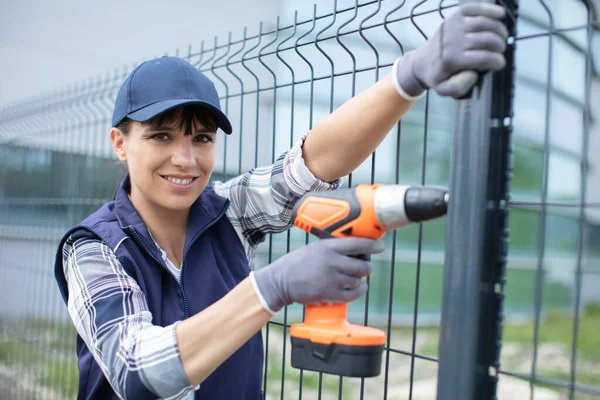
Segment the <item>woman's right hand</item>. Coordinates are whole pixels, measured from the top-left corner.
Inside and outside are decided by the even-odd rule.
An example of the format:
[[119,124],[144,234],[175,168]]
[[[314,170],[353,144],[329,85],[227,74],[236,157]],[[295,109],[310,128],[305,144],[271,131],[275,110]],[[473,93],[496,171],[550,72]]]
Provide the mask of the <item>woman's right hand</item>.
[[293,303],[312,304],[349,302],[362,296],[367,290],[367,286],[362,278],[369,275],[372,267],[370,262],[350,256],[355,255],[381,253],[384,249],[383,242],[375,240],[362,238],[330,238],[314,242],[281,257],[274,262],[252,274],[253,283],[263,304],[271,313],[275,313],[283,307]]

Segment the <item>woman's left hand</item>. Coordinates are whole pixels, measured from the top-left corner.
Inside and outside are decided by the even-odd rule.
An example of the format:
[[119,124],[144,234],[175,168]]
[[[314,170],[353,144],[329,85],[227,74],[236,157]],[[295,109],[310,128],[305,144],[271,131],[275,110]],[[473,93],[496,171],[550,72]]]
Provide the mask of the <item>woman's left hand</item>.
[[433,89],[440,95],[458,98],[466,94],[476,82],[480,71],[496,71],[502,69],[505,65],[504,53],[506,49],[507,29],[501,20],[505,17],[505,9],[499,5],[484,3],[468,3],[458,7],[458,11],[443,22],[431,39],[415,50],[407,53],[398,59],[394,68],[399,90],[410,97],[420,96],[426,89]]

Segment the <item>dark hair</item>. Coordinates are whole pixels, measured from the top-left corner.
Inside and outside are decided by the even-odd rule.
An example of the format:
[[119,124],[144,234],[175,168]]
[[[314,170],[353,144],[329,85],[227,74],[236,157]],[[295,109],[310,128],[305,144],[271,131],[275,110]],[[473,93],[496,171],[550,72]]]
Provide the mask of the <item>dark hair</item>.
[[[216,131],[217,127],[216,123],[209,110],[200,105],[185,105],[180,107],[174,108],[163,113],[144,123],[149,124],[154,126],[176,128],[183,130],[185,135],[190,135],[194,133],[194,126],[198,123],[209,129]],[[132,119],[125,118],[115,127],[126,135],[128,134]]]

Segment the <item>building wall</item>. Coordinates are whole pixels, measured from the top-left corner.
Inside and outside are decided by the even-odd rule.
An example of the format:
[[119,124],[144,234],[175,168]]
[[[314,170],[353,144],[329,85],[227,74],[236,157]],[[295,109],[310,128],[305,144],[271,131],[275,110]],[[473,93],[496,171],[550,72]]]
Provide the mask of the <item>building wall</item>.
[[[263,32],[277,32],[278,37],[265,53],[277,50],[295,74],[274,54],[247,63],[256,74],[258,82],[239,64],[232,65],[231,71],[212,70],[210,63],[202,68],[215,81],[223,98],[222,103],[237,130],[235,134],[220,141],[214,179],[225,179],[255,166],[270,163],[319,120],[356,93],[362,91],[386,73],[401,50],[384,27],[364,30],[364,37],[342,33],[359,28],[360,21],[374,11],[376,4],[358,9],[356,19],[341,30],[341,41],[352,51],[357,65],[334,38],[320,42],[321,50],[334,60],[333,68],[316,46],[304,46],[298,50],[310,60],[315,80],[310,84],[311,70],[305,61],[290,47],[313,23],[298,23],[312,20],[312,4],[296,1],[264,2],[258,4],[246,17],[236,13],[226,22],[232,26],[232,42],[243,38],[242,26],[247,26],[247,37],[257,37],[260,20],[264,20]],[[19,200],[0,206],[0,220],[6,265],[24,265],[22,275],[43,265],[42,276],[52,279],[48,269],[52,260],[49,241],[43,241],[43,260],[20,251],[31,237],[20,235],[19,227],[49,227],[63,232],[111,197],[122,170],[115,164],[108,140],[108,120],[88,127],[82,112],[65,110],[51,127],[44,121],[10,126],[17,134],[6,139],[0,149],[0,195]],[[507,296],[507,313],[533,311],[539,242],[544,238],[544,281],[546,308],[572,308],[576,284],[578,217],[577,207],[548,207],[545,232],[539,234],[539,207],[512,209]],[[377,151],[374,163],[370,158],[352,174],[352,183],[369,182],[394,183],[396,158],[399,158],[399,183],[447,185],[453,102],[430,94],[428,99],[420,99],[403,119],[400,138],[392,131]],[[553,39],[553,69],[549,128],[550,142],[548,201],[572,203],[579,202],[583,131],[584,59],[581,52],[561,39]],[[517,61],[518,82],[515,96],[513,201],[540,203],[543,183],[548,41],[546,37],[518,42]],[[395,313],[412,313],[413,293],[414,277],[419,251],[423,265],[421,312],[435,317],[440,311],[445,225],[444,219],[425,224],[421,234],[417,226],[400,230],[397,236],[398,259],[391,267],[389,252],[374,260],[380,271],[394,267],[398,272]],[[600,294],[591,283],[600,275],[598,208],[589,208],[586,221],[583,266],[586,272],[582,296],[585,302],[598,301]],[[593,155],[599,151],[598,124],[594,121],[589,143],[590,167],[587,202],[598,202],[598,162]],[[353,18],[352,2],[338,2],[338,9],[349,9],[338,15],[333,29],[325,29],[332,19],[319,19],[306,41],[335,35],[338,25]],[[523,3],[519,36],[547,30],[538,5]],[[425,40],[409,19],[389,29],[408,51]],[[288,250],[288,234],[281,234],[259,246],[258,267]],[[575,2],[568,12],[559,12],[565,3],[554,2],[557,27],[584,24],[585,12]],[[25,281],[22,291],[11,287],[15,301],[23,305],[37,293],[36,288],[7,269],[5,282]],[[430,37],[440,20],[438,14],[416,18],[417,25]],[[204,54],[202,59],[232,55],[244,45],[249,50],[259,39],[250,39],[227,50]],[[206,49],[210,48],[215,20],[209,24],[194,26],[194,37],[206,38]],[[373,67],[377,55],[383,68],[324,79],[332,74]],[[374,291],[384,293],[388,283],[383,272],[373,278]],[[302,245],[306,236],[294,229],[289,236],[291,250]],[[592,120],[598,119],[598,79],[594,80]],[[381,297],[373,304],[375,312],[386,314],[387,298]],[[105,99],[102,113],[108,114],[117,86]],[[387,1],[373,23],[378,23],[394,4]],[[326,13],[333,3],[320,1],[317,8],[318,15]],[[580,31],[568,36],[576,44],[583,45]],[[298,9],[297,30],[293,37],[294,9]],[[20,200],[29,198],[43,199],[35,205]],[[393,16],[408,16],[409,6]],[[183,37],[189,27],[173,29]],[[227,43],[227,34],[219,36],[219,44]],[[367,39],[377,47],[378,55],[368,46]],[[275,37],[266,34],[261,47]],[[392,245],[391,235],[386,236],[388,248]],[[33,126],[35,133],[22,134]],[[243,88],[233,74],[242,78]],[[280,12],[279,29],[275,16]],[[303,84],[284,86],[294,81]],[[72,123],[63,129],[63,121]]]

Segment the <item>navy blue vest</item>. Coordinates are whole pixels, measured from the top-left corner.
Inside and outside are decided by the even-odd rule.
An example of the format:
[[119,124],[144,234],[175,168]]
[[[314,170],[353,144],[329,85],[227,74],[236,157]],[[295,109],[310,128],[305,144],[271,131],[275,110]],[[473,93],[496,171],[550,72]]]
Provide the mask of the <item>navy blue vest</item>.
[[[115,200],[108,203],[67,233],[61,241],[56,255],[55,276],[62,295],[66,303],[68,295],[62,264],[62,248],[68,237],[94,237],[102,240],[112,249],[128,274],[136,280],[144,294],[155,325],[166,326],[196,314],[221,298],[249,274],[248,262],[241,242],[225,213],[229,204],[228,200],[215,194],[211,187],[207,187],[192,207],[187,228],[182,268],[181,285],[176,281],[165,265],[157,248],[141,218],[129,200],[124,180],[117,192]],[[263,348],[262,337],[260,331],[204,380],[196,395],[196,399],[257,400],[262,399],[261,388],[263,361]],[[77,352],[80,377],[78,399],[111,399],[117,397],[83,340],[77,336]],[[136,394],[136,398],[150,398],[150,392]]]

